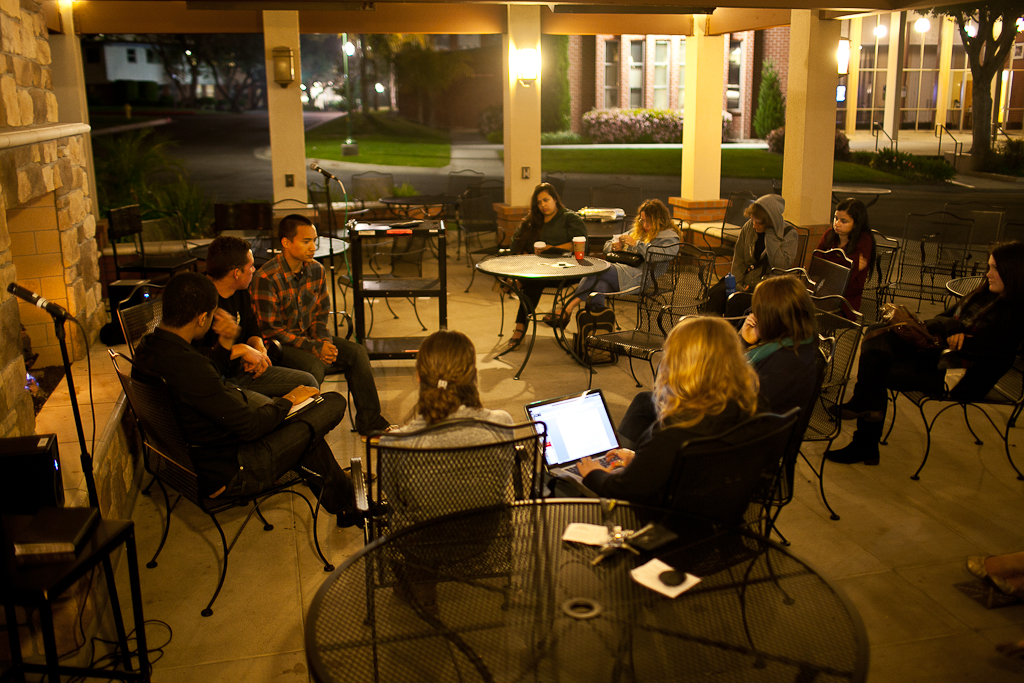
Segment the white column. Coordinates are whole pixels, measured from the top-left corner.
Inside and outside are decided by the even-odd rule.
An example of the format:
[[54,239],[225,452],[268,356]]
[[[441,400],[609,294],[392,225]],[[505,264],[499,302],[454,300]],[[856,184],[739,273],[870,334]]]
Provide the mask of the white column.
[[836,52],[840,31],[840,21],[821,19],[818,10],[792,10],[791,19],[786,118],[786,134],[783,175],[783,195],[786,202],[785,217],[795,224],[807,227],[825,225],[830,222],[836,112],[835,93],[838,78]]
[[719,199],[721,183],[721,122],[725,36],[705,36],[706,17],[694,16],[693,34],[685,40],[686,60],[684,97],[684,116],[681,185],[681,197],[687,200],[702,201]]
[[[891,16],[890,25],[888,59],[884,111],[883,128],[894,141],[898,140],[899,130],[900,109],[903,99],[902,91],[903,83],[903,68],[905,57],[906,12],[893,12]],[[887,139],[884,145],[880,142],[880,146],[888,146]]]
[[[267,83],[267,98],[269,117],[273,183],[273,197],[275,202],[290,199],[307,202],[304,128],[300,85],[301,81],[301,62],[299,38],[299,13],[295,11],[264,11],[263,16]],[[282,46],[291,48],[294,56],[295,80],[285,88],[274,82],[273,48]]]
[[849,68],[847,78],[845,133],[849,136],[853,135],[856,130],[857,107],[858,101],[860,53],[862,30],[862,17],[855,17],[850,20],[849,34],[850,50]]
[[505,202],[511,206],[528,206],[534,188],[541,180],[540,122],[541,118],[540,77],[533,81],[519,82],[516,66],[517,51],[521,49],[534,49],[540,54],[540,6],[508,5],[508,30],[504,36],[503,77],[506,85],[503,98],[504,116],[504,164]]
[[951,63],[953,40],[954,33],[958,30],[954,18],[947,16],[941,18],[939,58],[939,71],[936,101],[936,114],[935,121],[936,125],[946,125],[950,97]]

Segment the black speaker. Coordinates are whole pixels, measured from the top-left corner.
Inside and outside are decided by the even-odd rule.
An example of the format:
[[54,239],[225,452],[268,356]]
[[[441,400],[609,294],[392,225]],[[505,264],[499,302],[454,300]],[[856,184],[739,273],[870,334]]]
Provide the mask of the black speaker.
[[0,511],[4,514],[35,514],[41,507],[63,507],[65,499],[57,440],[55,433],[0,439]]
[[[143,280],[117,280],[108,284],[108,297],[110,305],[111,319],[116,322],[117,318],[117,310],[119,305],[126,300],[135,288],[140,285],[150,284],[151,280],[145,279]],[[131,301],[125,305],[130,305],[140,303],[149,297],[149,288],[142,287],[135,294]]]

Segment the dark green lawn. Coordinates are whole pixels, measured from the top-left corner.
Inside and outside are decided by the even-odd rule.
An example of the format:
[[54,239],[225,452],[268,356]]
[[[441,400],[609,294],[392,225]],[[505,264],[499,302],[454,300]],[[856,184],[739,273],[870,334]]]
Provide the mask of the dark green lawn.
[[447,132],[435,130],[398,117],[392,117],[385,114],[371,114],[365,117],[357,114],[353,119],[352,134],[359,147],[359,155],[343,157],[341,145],[347,136],[347,126],[344,116],[306,131],[306,156],[310,158],[337,160],[358,163],[421,167],[440,167],[450,163],[450,140]]

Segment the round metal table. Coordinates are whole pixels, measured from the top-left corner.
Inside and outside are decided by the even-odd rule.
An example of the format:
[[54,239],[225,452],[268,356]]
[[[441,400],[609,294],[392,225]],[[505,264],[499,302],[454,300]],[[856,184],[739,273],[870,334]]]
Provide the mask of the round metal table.
[[[618,550],[596,566],[592,563],[600,548],[561,540],[568,523],[615,524],[625,529],[640,529],[651,511],[619,503],[606,521],[597,500],[564,499],[474,510],[420,524],[367,545],[338,568],[318,590],[306,619],[306,652],[313,679],[321,683],[385,681],[533,682],[672,681],[865,681],[868,661],[867,637],[857,612],[838,590],[783,547],[744,531],[714,529],[691,520],[673,528],[679,539],[652,552]],[[673,599],[634,582],[629,572],[656,557],[678,571],[697,575],[702,582]]]
[[832,198],[833,204],[837,204],[851,195],[865,195],[870,197],[865,203],[865,207],[870,207],[876,203],[881,196],[888,195],[892,192],[890,188],[867,186],[841,185],[834,185],[832,188]]
[[[570,254],[565,256],[543,256],[524,254],[498,257],[484,260],[476,264],[476,269],[499,279],[510,286],[528,310],[529,319],[532,323],[532,330],[526,355],[514,379],[519,379],[531,355],[535,341],[537,325],[536,312],[531,301],[524,294],[519,285],[519,280],[550,281],[552,286],[560,287],[563,282],[573,280],[577,281],[587,276],[600,273],[610,267],[609,262],[595,258],[588,258],[578,261]],[[554,328],[557,341],[576,361],[585,366],[581,359],[577,358],[570,345],[565,340],[564,328]],[[514,349],[508,349],[495,356],[500,357]],[[557,304],[557,300],[552,309],[552,315]]]
[[405,218],[422,218],[431,219],[439,217],[445,213],[448,206],[458,203],[458,198],[450,195],[440,194],[436,195],[421,195],[398,197],[384,197],[378,201],[387,206],[396,214]]

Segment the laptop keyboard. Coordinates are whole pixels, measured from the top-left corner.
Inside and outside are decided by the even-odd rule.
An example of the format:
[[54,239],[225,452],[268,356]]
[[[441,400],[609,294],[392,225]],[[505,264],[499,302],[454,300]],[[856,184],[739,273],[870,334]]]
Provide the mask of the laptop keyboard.
[[[592,459],[597,463],[605,467],[612,468],[624,466],[621,460],[618,456],[605,454],[607,455]],[[565,470],[563,471],[571,473],[578,477],[582,478],[579,471],[577,463],[563,469]]]

